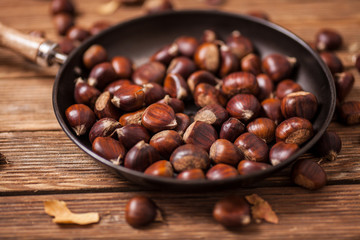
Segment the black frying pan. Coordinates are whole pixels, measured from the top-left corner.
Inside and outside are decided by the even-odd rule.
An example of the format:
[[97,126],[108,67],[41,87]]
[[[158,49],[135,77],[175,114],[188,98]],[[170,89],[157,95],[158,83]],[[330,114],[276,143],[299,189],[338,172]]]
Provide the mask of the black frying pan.
[[[243,186],[262,179],[292,163],[300,156],[309,150],[317,141],[328,127],[334,112],[336,99],[334,81],[328,69],[316,53],[302,40],[294,34],[275,24],[249,16],[213,11],[178,11],[162,14],[142,17],[118,24],[91,38],[84,43],[71,54],[64,63],[56,77],[53,90],[53,105],[56,116],[61,126],[70,139],[80,148],[97,161],[130,181],[143,185],[161,189],[193,191],[222,189]],[[281,53],[292,57],[296,57],[299,63],[294,77],[304,90],[309,91],[316,95],[319,102],[319,109],[317,117],[313,122],[315,133],[314,137],[303,146],[299,151],[286,161],[276,166],[250,175],[217,181],[201,180],[187,181],[149,176],[139,172],[115,165],[91,151],[91,144],[86,137],[77,137],[71,129],[66,120],[65,113],[66,108],[75,103],[73,97],[74,81],[79,75],[73,70],[77,67],[81,68],[82,56],[85,50],[94,43],[100,44],[106,48],[110,56],[123,55],[130,57],[137,65],[145,62],[151,54],[163,46],[170,43],[177,37],[181,35],[188,35],[200,38],[204,29],[213,29],[224,37],[228,35],[234,30],[238,30],[244,35],[251,39],[261,57],[274,52]],[[62,55],[57,55],[56,59],[61,62]]]

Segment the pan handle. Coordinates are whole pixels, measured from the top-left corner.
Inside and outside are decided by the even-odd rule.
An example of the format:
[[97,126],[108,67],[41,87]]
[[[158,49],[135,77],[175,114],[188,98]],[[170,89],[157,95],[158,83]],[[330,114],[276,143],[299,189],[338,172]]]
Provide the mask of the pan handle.
[[42,66],[50,66],[55,63],[62,64],[66,61],[67,56],[58,52],[58,45],[51,41],[42,38],[31,36],[9,27],[4,25],[0,21],[0,46],[11,50],[38,64]]

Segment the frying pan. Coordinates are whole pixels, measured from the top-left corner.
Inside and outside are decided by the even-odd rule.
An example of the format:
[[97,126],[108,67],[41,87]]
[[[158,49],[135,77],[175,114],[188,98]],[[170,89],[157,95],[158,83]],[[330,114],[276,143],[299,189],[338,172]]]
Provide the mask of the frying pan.
[[[328,69],[316,53],[301,39],[289,31],[273,23],[253,17],[216,11],[185,10],[142,17],[118,24],[87,40],[68,57],[56,52],[56,45],[48,41],[28,36],[0,24],[0,43],[4,46],[12,49],[41,64],[50,65],[54,63],[62,64],[56,78],[53,89],[53,106],[56,117],[63,130],[72,141],[87,154],[106,167],[131,181],[148,187],[175,191],[179,190],[192,191],[217,190],[244,186],[260,180],[287,166],[295,161],[300,156],[306,152],[317,142],[328,126],[334,113],[336,99],[334,81]],[[117,55],[123,55],[129,57],[138,65],[146,62],[149,56],[163,46],[170,43],[177,37],[181,35],[189,35],[199,38],[205,29],[213,29],[221,36],[226,37],[234,30],[238,30],[245,36],[249,37],[253,42],[257,52],[261,58],[271,53],[278,53],[297,58],[298,65],[292,77],[302,86],[305,91],[309,91],[316,95],[319,103],[318,113],[313,122],[315,133],[312,139],[302,146],[300,150],[284,162],[271,168],[248,175],[234,178],[215,181],[203,180],[182,181],[145,175],[141,173],[121,166],[117,166],[92,152],[90,143],[86,137],[77,137],[71,129],[66,120],[65,113],[66,108],[75,103],[73,98],[74,80],[80,75],[76,69],[82,68],[82,56],[85,50],[94,43],[100,44],[106,48],[110,58]]]

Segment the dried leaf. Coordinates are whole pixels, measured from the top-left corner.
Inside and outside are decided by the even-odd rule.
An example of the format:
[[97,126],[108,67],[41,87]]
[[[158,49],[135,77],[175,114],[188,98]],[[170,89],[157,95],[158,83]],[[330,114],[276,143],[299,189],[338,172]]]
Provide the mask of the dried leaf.
[[250,195],[245,197],[248,202],[252,205],[251,207],[252,215],[256,222],[260,222],[262,218],[263,219],[268,222],[276,224],[279,222],[278,218],[276,214],[272,209],[268,202],[266,201],[256,194],[255,194]]
[[103,15],[110,15],[112,14],[119,8],[120,4],[119,0],[112,0],[104,4],[99,7],[98,12]]
[[68,209],[65,202],[64,201],[54,200],[49,200],[44,202],[44,205],[45,211],[48,215],[56,217],[53,220],[54,223],[65,224],[74,224],[85,225],[99,222],[100,219],[99,214],[94,212],[86,213],[79,214],[73,213]]

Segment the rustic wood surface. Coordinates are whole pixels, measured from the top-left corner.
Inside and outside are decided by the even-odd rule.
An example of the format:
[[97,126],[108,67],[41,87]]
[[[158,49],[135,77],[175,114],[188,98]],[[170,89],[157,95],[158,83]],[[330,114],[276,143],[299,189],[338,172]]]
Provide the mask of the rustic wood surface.
[[[7,161],[0,162],[0,239],[57,239],[68,238],[151,239],[360,239],[360,126],[346,127],[336,123],[331,124],[330,129],[336,131],[343,139],[343,149],[336,162],[323,164],[324,168],[328,175],[329,185],[318,191],[308,191],[293,185],[288,179],[289,168],[250,187],[221,192],[203,193],[171,193],[151,191],[131,183],[106,170],[75,146],[62,131],[55,118],[51,105],[52,87],[57,68],[44,69],[31,64],[8,50],[0,49],[0,153],[5,154]],[[259,0],[247,1],[229,0],[223,5],[216,7],[209,7],[200,0],[174,0],[177,9],[218,9],[242,14],[252,10],[263,10],[270,15],[271,20],[294,32],[308,42],[312,41],[317,30],[323,27],[330,27],[338,30],[344,37],[344,46],[337,52],[343,61],[347,69],[353,73],[356,79],[355,86],[348,99],[360,99],[360,75],[352,66],[351,56],[360,50],[360,0],[325,0],[321,1],[299,0]],[[280,223],[276,225],[266,223],[255,224],[233,231],[226,230],[212,219],[211,214],[214,203],[223,196],[230,193],[247,194],[256,193],[268,200],[279,217]],[[44,30],[49,39],[58,40],[49,13],[49,0],[0,0],[0,21],[10,26],[26,32],[33,30]],[[149,196],[160,206],[165,214],[165,222],[157,222],[142,230],[136,230],[128,226],[124,219],[124,207],[128,199],[137,194]],[[54,224],[43,208],[43,201],[50,199],[65,200],[72,211],[77,212],[98,211],[101,215],[100,223],[87,226],[64,226]],[[114,23],[145,14],[140,7],[121,7],[111,16],[100,16],[96,10],[107,0],[76,0],[76,6],[80,13],[76,23],[87,28],[96,20],[107,20]]]

